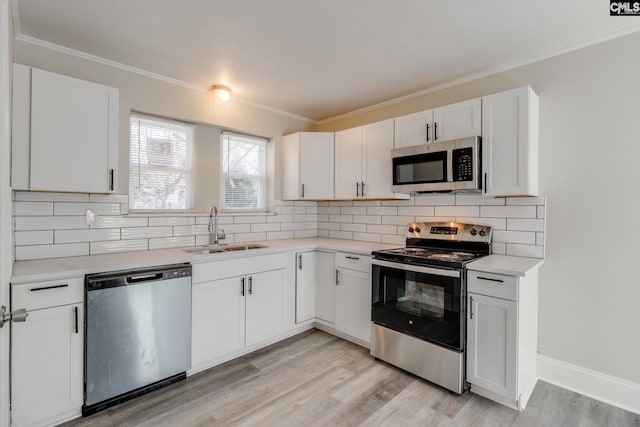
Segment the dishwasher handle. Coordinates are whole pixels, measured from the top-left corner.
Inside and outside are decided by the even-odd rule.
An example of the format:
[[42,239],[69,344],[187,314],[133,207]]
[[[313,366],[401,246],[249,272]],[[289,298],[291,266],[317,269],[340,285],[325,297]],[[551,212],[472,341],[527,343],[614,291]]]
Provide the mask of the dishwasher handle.
[[164,273],[160,272],[159,273],[151,274],[147,274],[135,276],[130,276],[126,278],[126,283],[130,284],[133,283],[137,283],[151,281],[159,280],[163,279],[163,274]]

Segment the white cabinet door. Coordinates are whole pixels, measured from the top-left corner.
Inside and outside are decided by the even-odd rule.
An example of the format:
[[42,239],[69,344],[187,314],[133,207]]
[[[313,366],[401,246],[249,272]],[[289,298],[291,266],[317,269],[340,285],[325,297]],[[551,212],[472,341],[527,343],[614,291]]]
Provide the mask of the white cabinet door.
[[197,368],[215,359],[244,347],[245,327],[245,302],[246,284],[243,290],[243,284],[246,279],[242,276],[192,284],[192,367]]
[[496,196],[528,195],[533,196],[538,196],[538,97],[529,86],[483,97],[482,102],[483,115],[482,152],[482,160],[484,184],[484,194]]
[[392,183],[392,168],[391,151],[393,147],[394,128],[393,119],[391,119],[367,125],[362,127],[363,166],[362,183],[360,190],[361,197],[368,198],[393,198],[394,194],[391,189]]
[[335,190],[334,194],[336,199],[353,199],[360,196],[360,187],[362,179],[362,127],[351,129],[335,133]]
[[313,199],[332,199],[334,195],[334,134],[330,132],[301,132],[284,136],[282,140],[282,169],[283,173],[282,180],[282,200]]
[[284,294],[286,274],[286,269],[280,269],[266,272],[252,274],[247,276],[246,309],[246,345],[250,346],[273,337],[283,332],[285,328],[284,303]]
[[335,328],[339,331],[358,339],[366,343],[370,343],[371,317],[371,274],[342,268],[337,269],[338,274],[335,292]]
[[517,401],[516,391],[517,329],[517,302],[470,293],[468,299],[467,346],[467,381],[490,391]]
[[334,323],[334,297],[336,285],[335,278],[335,254],[326,252],[316,252],[316,318],[330,323]]
[[433,110],[428,110],[399,117],[394,119],[394,148],[403,148],[433,142],[432,134],[433,128]]
[[27,320],[23,323],[11,323],[12,343],[11,351],[12,375],[11,387],[12,409],[12,426],[41,425],[54,422],[66,416],[79,415],[83,400],[83,318],[83,303],[30,311]]
[[300,153],[300,172],[302,188],[302,199],[332,199],[334,196],[334,134],[329,132],[319,132],[315,133],[302,133]]
[[433,141],[442,141],[481,135],[482,129],[481,115],[482,109],[482,105],[481,98],[470,100],[433,109],[434,113]]
[[301,323],[315,318],[316,302],[316,257],[317,253],[314,251],[296,253],[296,323]]
[[31,93],[31,139],[30,190],[98,193],[114,192],[115,187],[118,141],[118,90],[113,88],[32,68]]

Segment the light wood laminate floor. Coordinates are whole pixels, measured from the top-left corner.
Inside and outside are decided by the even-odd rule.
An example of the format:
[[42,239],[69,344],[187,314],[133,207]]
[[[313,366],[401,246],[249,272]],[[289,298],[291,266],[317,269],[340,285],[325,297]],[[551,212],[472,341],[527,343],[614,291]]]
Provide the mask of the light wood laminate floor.
[[468,392],[458,396],[387,364],[373,359],[366,349],[318,330],[312,330],[193,376],[183,381],[90,417],[69,422],[65,426],[281,426],[489,426],[640,426],[640,416],[543,382],[538,383],[525,411],[518,412]]

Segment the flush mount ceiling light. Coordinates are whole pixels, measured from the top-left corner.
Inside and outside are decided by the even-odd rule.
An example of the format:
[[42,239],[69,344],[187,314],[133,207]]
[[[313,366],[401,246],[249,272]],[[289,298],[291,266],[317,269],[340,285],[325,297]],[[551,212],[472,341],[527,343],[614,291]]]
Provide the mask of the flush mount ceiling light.
[[228,101],[230,98],[231,89],[227,86],[223,85],[214,85],[210,88],[215,97],[223,101]]

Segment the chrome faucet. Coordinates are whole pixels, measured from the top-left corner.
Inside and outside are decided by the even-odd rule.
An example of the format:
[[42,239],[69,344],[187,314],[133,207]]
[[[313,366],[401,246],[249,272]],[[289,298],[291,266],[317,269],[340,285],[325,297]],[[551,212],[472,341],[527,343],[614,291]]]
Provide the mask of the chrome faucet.
[[212,205],[209,211],[209,217],[208,230],[210,234],[210,245],[219,245],[219,239],[225,239],[226,237],[224,230],[218,231],[218,211],[216,206]]

